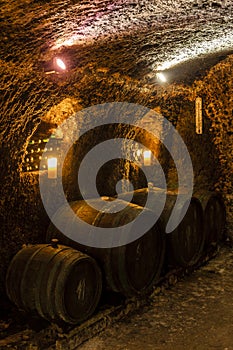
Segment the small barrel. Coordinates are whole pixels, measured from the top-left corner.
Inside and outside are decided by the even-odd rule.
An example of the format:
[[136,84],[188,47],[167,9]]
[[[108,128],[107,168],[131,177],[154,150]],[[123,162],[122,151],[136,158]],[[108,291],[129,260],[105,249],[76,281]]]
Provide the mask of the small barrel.
[[[121,236],[119,234],[119,246],[108,248],[96,248],[86,245],[82,245],[66,236],[62,233],[51,223],[47,232],[47,243],[53,238],[57,238],[62,243],[85,252],[97,260],[104,273],[105,280],[105,288],[112,291],[121,293],[126,296],[140,295],[148,292],[151,288],[159,279],[164,260],[165,248],[164,236],[158,223],[154,225],[151,229],[139,238],[132,242],[124,245],[120,244]],[[132,221],[144,209],[130,203],[124,210],[111,214],[104,212],[104,203],[101,211],[97,211],[93,207],[88,205],[84,200],[69,203],[75,214],[90,224],[90,230],[94,230],[96,226],[106,228],[106,236],[108,233],[108,227],[121,227],[124,235],[124,225]],[[58,215],[60,220],[66,222],[67,229],[73,218],[67,216],[66,208],[61,207],[55,215]],[[80,223],[80,232],[82,232],[82,223]],[[99,202],[102,199],[94,201]],[[132,226],[131,231],[135,228]]]
[[202,206],[204,214],[204,221],[205,243],[205,250],[208,250],[210,247],[219,243],[223,237],[224,230],[226,222],[226,211],[224,203],[222,197],[219,193],[203,190],[196,190],[193,195],[200,201]]
[[[203,211],[199,202],[196,198],[192,198],[185,216],[173,232],[166,234],[166,260],[169,265],[176,265],[184,267],[188,267],[194,265],[200,258],[202,254],[204,242],[203,221]],[[151,201],[155,209],[160,199],[159,193],[165,192],[165,190],[154,188],[139,189],[133,192],[119,195],[121,199],[132,197],[132,202],[142,206],[144,206],[148,195],[148,191],[150,191]],[[166,202],[160,218],[161,220],[162,228],[164,232],[174,206],[176,201],[177,196],[170,192],[166,194]],[[182,212],[182,208],[178,209]]]
[[102,278],[100,269],[94,259],[84,254],[69,247],[55,244],[51,245],[41,244],[24,247],[15,255],[10,264],[7,272],[6,281],[6,289],[8,297],[19,309],[36,314],[50,321],[60,321],[72,324],[76,324],[80,323],[86,319],[95,311],[100,299],[102,288]]

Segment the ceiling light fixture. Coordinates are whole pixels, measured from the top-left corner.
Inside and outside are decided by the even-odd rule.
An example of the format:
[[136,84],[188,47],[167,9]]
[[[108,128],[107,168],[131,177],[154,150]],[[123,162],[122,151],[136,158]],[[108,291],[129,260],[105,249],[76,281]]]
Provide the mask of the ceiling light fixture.
[[164,74],[164,73],[159,72],[161,73],[156,73],[156,75],[157,79],[164,83],[167,82],[167,79],[165,75]]
[[66,68],[66,65],[62,59],[58,58],[57,57],[55,61],[56,63],[56,64],[60,69],[65,70],[66,70],[67,66]]

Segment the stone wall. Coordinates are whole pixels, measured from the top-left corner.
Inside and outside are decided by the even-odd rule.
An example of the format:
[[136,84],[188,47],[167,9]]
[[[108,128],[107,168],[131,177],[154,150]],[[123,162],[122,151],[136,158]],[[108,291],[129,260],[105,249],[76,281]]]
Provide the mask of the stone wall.
[[[158,110],[176,126],[187,145],[194,167],[196,187],[214,189],[223,193],[228,211],[228,225],[232,225],[232,192],[233,182],[232,155],[233,145],[232,135],[233,131],[232,120],[233,103],[232,98],[232,83],[233,57],[229,56],[226,60],[214,66],[202,80],[195,82],[192,86],[174,85],[161,86],[155,85],[146,85],[141,82],[124,75],[116,74],[110,74],[108,70],[102,70],[92,65],[79,69],[73,74],[61,79],[44,76],[32,66],[25,67],[1,61],[1,71],[2,89],[1,94],[4,98],[1,108],[2,112],[0,125],[1,151],[0,167],[1,195],[0,215],[1,221],[0,252],[0,289],[3,294],[6,269],[12,257],[24,243],[35,243],[44,242],[46,230],[49,221],[41,202],[38,183],[38,173],[22,173],[22,163],[29,140],[36,131],[42,119],[52,121],[53,115],[64,114],[66,118],[70,114],[61,109],[61,103],[68,98],[74,101],[74,105],[78,105],[84,108],[95,104],[113,101],[123,101],[136,103]],[[176,177],[173,162],[162,148],[159,157],[164,168],[170,187],[176,187]],[[204,135],[195,135],[195,100],[196,96],[203,97]],[[90,145],[85,143],[85,138],[76,154],[87,150]],[[105,174],[110,186],[114,178],[108,168]],[[100,140],[102,134],[100,130],[95,136],[95,143]],[[138,175],[140,170],[134,169],[134,174]]]
[[213,137],[213,141],[214,147],[213,152],[216,152],[218,163],[215,163],[215,169],[220,173],[214,184],[214,189],[223,193],[227,207],[228,219],[229,226],[232,227],[233,221],[233,150],[233,56],[229,56],[227,59],[213,67],[202,81],[196,82],[195,87],[197,94],[202,95],[204,99],[204,109],[210,125],[208,131]]

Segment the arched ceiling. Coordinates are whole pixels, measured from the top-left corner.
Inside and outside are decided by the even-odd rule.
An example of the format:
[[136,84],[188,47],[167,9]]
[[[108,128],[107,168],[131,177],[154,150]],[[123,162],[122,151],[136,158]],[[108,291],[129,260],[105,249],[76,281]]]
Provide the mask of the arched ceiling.
[[40,63],[43,70],[52,70],[51,59],[58,54],[66,60],[70,70],[94,62],[100,67],[106,67],[112,71],[125,74],[152,82],[156,82],[156,72],[168,70],[168,79],[187,80],[202,73],[207,67],[212,65],[233,51],[233,2],[229,0],[119,0],[80,1],[70,0],[35,1],[30,0],[2,0],[1,9],[1,37],[2,45],[0,50],[1,60],[13,61],[19,64]]

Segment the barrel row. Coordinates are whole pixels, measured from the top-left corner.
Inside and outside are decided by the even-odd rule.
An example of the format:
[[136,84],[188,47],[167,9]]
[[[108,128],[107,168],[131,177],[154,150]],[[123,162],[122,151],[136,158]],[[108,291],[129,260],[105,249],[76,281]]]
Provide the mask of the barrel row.
[[[221,195],[215,192],[203,190],[198,190],[194,192],[185,215],[178,226],[169,234],[165,234],[166,240],[166,246],[165,263],[169,265],[187,267],[194,265],[198,262],[202,255],[206,253],[213,246],[219,243],[222,239],[226,221],[226,209]],[[165,191],[164,189],[156,188],[149,189],[146,188],[127,193],[121,194],[117,197],[123,199],[132,198],[132,202],[143,207],[147,201],[148,195],[150,195],[150,204],[151,202],[153,211],[163,198],[162,194],[166,193],[166,203],[160,217],[160,221],[163,232],[166,232],[166,227],[177,199],[177,195],[175,191]],[[179,194],[179,196],[184,198],[183,202],[177,212],[178,216],[182,214],[183,210],[186,206],[186,195]]]
[[[166,203],[159,220],[141,237],[126,245],[121,245],[111,248],[97,248],[86,245],[82,245],[61,232],[51,223],[48,229],[46,239],[48,243],[53,240],[52,244],[44,244],[25,247],[15,255],[9,267],[6,280],[7,295],[19,308],[39,315],[51,321],[61,321],[72,324],[80,323],[92,315],[99,303],[102,288],[123,294],[127,297],[148,293],[158,281],[163,271],[164,267],[168,269],[172,266],[178,266],[187,267],[196,264],[206,250],[221,239],[225,223],[225,208],[220,196],[210,192],[199,191],[194,193],[184,217],[174,231],[165,235],[166,226],[177,198],[174,193],[166,193]],[[77,201],[70,203],[73,212],[90,225],[90,235],[96,227],[122,227],[122,236],[124,232],[124,226],[135,219],[143,209],[147,211],[149,215],[153,215],[153,211],[144,208],[148,195],[148,189],[142,189],[120,196],[121,200],[131,197],[133,201],[118,213],[108,214],[102,201],[102,211],[98,211],[84,201]],[[56,213],[66,226],[68,232],[73,219],[66,207],[62,207]],[[150,200],[155,207],[161,198],[160,194],[162,190],[150,190]],[[186,204],[185,200],[176,215],[181,215],[183,208]],[[62,245],[56,245],[54,238],[58,240]],[[80,223],[80,232],[82,232],[82,223]],[[136,228],[132,224],[131,231]]]
[[[123,236],[133,237],[136,229],[135,224],[131,224],[129,232],[125,229],[126,225],[133,222],[143,210],[146,214],[148,220],[153,218],[153,212],[136,204],[126,203],[125,208],[115,213],[110,214],[107,209],[111,198],[105,196],[105,202],[101,199],[97,199],[89,201],[90,205],[84,200],[72,202],[70,204],[72,212],[65,206],[61,208],[55,215],[56,219],[61,221],[65,220],[66,235],[59,231],[55,225],[51,223],[47,232],[47,242],[50,242],[52,238],[57,238],[61,243],[72,247],[93,257],[102,269],[104,281],[104,286],[109,290],[120,293],[128,297],[145,293],[153,286],[160,276],[164,260],[165,252],[165,238],[161,228],[160,219],[143,235],[130,243],[123,245],[121,243]],[[96,227],[101,227],[105,229],[107,236],[108,232],[107,228],[119,228],[117,236],[120,243],[116,246],[104,248],[93,247],[94,243],[91,239],[95,233]],[[79,227],[80,232],[84,232],[89,238],[85,239],[90,242],[90,245],[82,245],[73,236],[73,222],[75,219],[73,212],[80,218]],[[94,209],[98,204],[101,205],[101,211]],[[89,224],[89,231],[86,233],[86,224]]]

